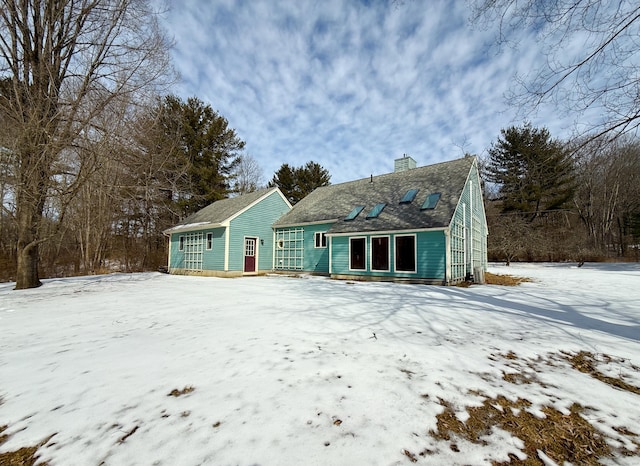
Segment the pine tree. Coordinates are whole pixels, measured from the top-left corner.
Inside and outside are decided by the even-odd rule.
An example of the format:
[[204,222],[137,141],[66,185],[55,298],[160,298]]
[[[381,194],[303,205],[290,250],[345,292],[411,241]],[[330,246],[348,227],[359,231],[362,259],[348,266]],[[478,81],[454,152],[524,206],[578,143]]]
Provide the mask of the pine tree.
[[296,169],[296,175],[298,187],[299,200],[305,197],[318,187],[330,185],[330,176],[328,171],[320,165],[312,161],[308,161],[304,167],[300,167]]
[[268,186],[277,186],[287,198],[291,204],[295,204],[319,187],[330,185],[330,175],[328,171],[317,163],[310,161],[303,166],[293,168],[286,163],[281,166],[275,174]]
[[520,127],[512,127],[501,130],[501,137],[491,146],[486,170],[489,181],[498,185],[498,192],[503,212],[519,212],[525,214],[531,221],[544,212],[563,208],[572,198],[575,190],[574,175],[574,166],[569,152],[560,141],[552,139],[547,128],[533,128],[529,122]]
[[164,137],[173,142],[169,146],[174,148],[176,166],[186,167],[186,170],[181,170],[182,177],[175,182],[177,191],[173,194],[183,218],[213,202],[227,197],[232,190],[231,182],[245,144],[237,135],[234,129],[230,128],[226,119],[213,110],[211,106],[194,97],[189,98],[185,102],[175,96],[167,96],[161,104],[159,110],[162,114]]

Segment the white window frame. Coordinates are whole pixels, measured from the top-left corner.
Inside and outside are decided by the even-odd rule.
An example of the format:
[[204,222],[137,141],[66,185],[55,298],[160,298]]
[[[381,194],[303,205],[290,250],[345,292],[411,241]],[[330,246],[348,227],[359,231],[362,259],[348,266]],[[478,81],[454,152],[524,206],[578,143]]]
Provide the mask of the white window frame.
[[192,271],[201,271],[203,268],[203,260],[204,238],[203,232],[199,231],[188,233],[184,236],[184,242],[185,246],[184,251],[184,269]]
[[[327,244],[326,231],[321,231],[323,232],[315,232],[314,235],[314,249],[323,249],[327,248]],[[319,237],[320,239],[320,245],[318,245],[319,241]]]
[[205,249],[208,250],[212,250],[213,248],[213,234],[212,232],[208,232],[206,235],[206,245]]
[[[348,258],[349,266],[349,271],[366,272],[367,270],[367,236],[356,236],[354,237],[349,237],[349,254]],[[358,268],[356,269],[352,268],[352,262],[351,260],[352,256],[351,251],[352,241],[357,239],[362,239],[364,244],[363,260],[364,264],[364,268]]]
[[[391,262],[391,242],[390,235],[378,235],[370,237],[370,267],[371,271],[382,272],[390,272]],[[374,240],[380,238],[387,238],[388,242],[387,243],[387,269],[374,269],[374,263],[373,259],[374,255]]]
[[274,269],[283,270],[304,270],[304,228],[284,228],[275,231],[276,240],[276,246],[274,249]]
[[[399,273],[416,274],[418,269],[417,252],[418,245],[417,244],[417,234],[401,234],[394,236],[394,272]],[[414,270],[398,270],[397,266],[398,250],[396,240],[402,237],[414,237]]]

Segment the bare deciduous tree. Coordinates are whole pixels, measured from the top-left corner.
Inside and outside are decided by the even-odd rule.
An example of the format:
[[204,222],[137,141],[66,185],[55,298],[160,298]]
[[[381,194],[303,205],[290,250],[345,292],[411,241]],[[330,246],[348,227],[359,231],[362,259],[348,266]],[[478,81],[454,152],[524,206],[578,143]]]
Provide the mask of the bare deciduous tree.
[[584,113],[592,109],[600,121],[593,121],[585,131],[595,137],[605,134],[609,136],[636,131],[640,124],[640,79],[640,68],[638,40],[640,32],[640,4],[635,0],[622,0],[614,2],[602,0],[562,0],[550,1],[528,0],[476,0],[473,16],[475,22],[499,28],[498,43],[518,43],[520,39],[534,34],[545,49],[546,59],[531,75],[519,77],[520,89],[514,90],[512,103],[523,108],[535,108],[544,102],[552,102],[584,122]]
[[262,169],[254,157],[250,155],[246,154],[241,156],[240,155],[240,160],[236,168],[234,187],[234,191],[238,194],[244,194],[256,191],[257,190],[264,186],[264,177]]
[[[2,0],[0,11],[0,75],[8,79],[0,94],[0,111],[3,120],[10,123],[14,136],[3,144],[12,153],[16,180],[14,215],[17,227],[17,266],[16,289],[39,286],[38,246],[49,238],[44,235],[43,223],[45,208],[50,197],[58,194],[68,200],[79,190],[89,174],[99,165],[95,154],[84,143],[98,141],[107,134],[98,117],[112,105],[126,105],[144,96],[143,92],[165,75],[168,65],[167,45],[158,25],[156,15],[146,0],[59,0]],[[57,203],[59,221],[65,216],[66,200]]]
[[586,228],[591,248],[605,255],[610,248],[618,255],[625,255],[625,224],[640,217],[640,143],[632,140],[621,140],[613,144],[600,139],[583,146],[576,154],[576,162],[578,169],[578,189],[575,199],[575,205],[581,220]]

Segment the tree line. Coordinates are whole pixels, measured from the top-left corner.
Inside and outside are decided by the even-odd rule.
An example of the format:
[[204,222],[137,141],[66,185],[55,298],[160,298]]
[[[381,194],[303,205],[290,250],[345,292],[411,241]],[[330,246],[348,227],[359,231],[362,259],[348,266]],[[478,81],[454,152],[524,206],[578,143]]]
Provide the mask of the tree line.
[[[165,262],[167,245],[161,231],[210,202],[259,188],[263,184],[257,162],[244,152],[245,143],[222,115],[196,97],[185,100],[166,94],[173,79],[168,41],[159,25],[158,14],[150,0],[92,1],[0,0],[0,279],[14,279],[18,289],[39,286],[41,276],[96,272],[101,269],[146,270]],[[533,81],[519,80],[526,91],[514,94],[514,105],[535,107],[541,103],[556,100],[567,103],[578,116],[598,103],[605,111],[603,123],[591,128],[591,133],[570,142],[553,141],[547,131],[528,126],[506,129],[490,150],[485,167],[492,258],[553,259],[626,256],[638,251],[638,141],[633,138],[639,126],[637,39],[640,11],[635,1],[622,0],[615,9],[600,1],[525,2],[476,0],[476,21],[500,22],[500,39],[509,42],[510,35],[531,27],[549,46],[548,67],[532,73]],[[269,184],[280,187],[293,204],[315,187],[329,183],[329,173],[313,161],[298,168],[283,164]],[[563,50],[577,37],[585,38],[582,55],[567,63]],[[602,71],[616,71],[603,80]]]
[[[16,280],[16,289],[39,287],[41,276],[94,273],[103,270],[148,270],[166,262],[166,243],[162,231],[211,202],[262,187],[261,171],[254,159],[244,152],[245,143],[214,108],[195,97],[185,100],[164,93],[174,78],[169,57],[169,43],[158,23],[158,12],[149,0],[95,1],[1,0],[0,9],[0,274],[0,280]],[[328,182],[328,175],[320,183]]]
[[[279,186],[291,203],[295,203],[315,188],[330,183],[328,171],[313,161],[295,169],[284,163],[267,186],[263,182],[261,169],[255,160],[244,152],[245,143],[222,115],[196,97],[183,100],[172,94],[121,113],[103,112],[102,119],[111,122],[108,138],[101,137],[86,141],[76,160],[69,159],[64,172],[51,177],[40,219],[35,227],[38,240],[38,276],[45,277],[97,273],[105,271],[130,271],[153,270],[166,263],[167,242],[162,232],[202,208],[218,200],[272,186]],[[10,140],[4,139],[0,156],[0,196],[4,203],[0,218],[0,269],[4,280],[15,279],[18,264],[16,243],[21,233],[16,219],[18,194],[24,195],[19,184],[20,162]],[[91,170],[82,173],[79,160],[92,162]],[[68,155],[62,150],[61,161]]]
[[640,259],[640,140],[630,136],[609,140],[603,137],[563,141],[552,138],[547,128],[535,128],[526,123],[501,130],[501,135],[491,146],[481,164],[483,178],[485,183],[485,203],[489,230],[488,247],[490,260],[510,262],[514,260],[545,261],[569,260]]
[[506,102],[525,116],[548,104],[575,120],[577,135],[570,141],[558,141],[551,138],[547,130],[524,125],[503,130],[499,139],[493,144],[484,160],[484,172],[490,236],[488,240],[490,257],[495,260],[580,260],[617,258],[640,259],[639,176],[640,83],[638,79],[640,68],[638,40],[640,32],[640,4],[632,0],[609,2],[602,0],[559,0],[550,2],[507,0],[475,0],[470,3],[471,24],[491,28],[496,32],[495,43],[498,47],[518,47],[533,37],[541,46],[545,57],[531,67],[527,75],[515,76]]

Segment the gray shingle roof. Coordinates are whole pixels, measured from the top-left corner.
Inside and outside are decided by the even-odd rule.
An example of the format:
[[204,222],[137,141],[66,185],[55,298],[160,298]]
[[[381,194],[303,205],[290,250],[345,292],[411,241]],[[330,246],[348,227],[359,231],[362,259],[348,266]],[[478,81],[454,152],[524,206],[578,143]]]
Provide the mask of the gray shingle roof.
[[181,229],[191,225],[220,224],[226,221],[244,209],[268,194],[273,191],[277,190],[277,188],[268,188],[231,198],[224,199],[214,202],[189,216],[170,229],[165,231],[168,232]]
[[[475,158],[467,157],[460,159],[417,168],[402,172],[394,173],[318,188],[294,206],[292,210],[275,222],[274,227],[291,226],[301,224],[337,220],[328,233],[339,233],[417,229],[445,227],[449,225]],[[421,206],[431,193],[441,193],[441,197],[435,209],[422,211]],[[414,201],[408,204],[400,204],[400,200],[409,189],[420,189]],[[377,203],[387,203],[378,218],[366,219],[367,214]],[[363,210],[352,222],[343,220],[356,205],[365,205]]]

